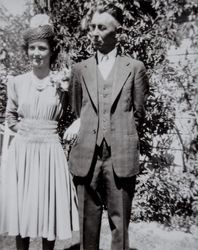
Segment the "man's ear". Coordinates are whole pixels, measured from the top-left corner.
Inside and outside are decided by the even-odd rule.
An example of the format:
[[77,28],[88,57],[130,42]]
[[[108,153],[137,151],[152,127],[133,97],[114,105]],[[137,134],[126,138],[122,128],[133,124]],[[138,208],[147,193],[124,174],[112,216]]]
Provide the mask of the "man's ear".
[[123,29],[121,25],[120,25],[116,27],[116,37],[117,41],[119,41],[122,34]]
[[118,27],[117,25],[116,32],[117,34],[121,34],[123,29],[121,25],[119,25]]

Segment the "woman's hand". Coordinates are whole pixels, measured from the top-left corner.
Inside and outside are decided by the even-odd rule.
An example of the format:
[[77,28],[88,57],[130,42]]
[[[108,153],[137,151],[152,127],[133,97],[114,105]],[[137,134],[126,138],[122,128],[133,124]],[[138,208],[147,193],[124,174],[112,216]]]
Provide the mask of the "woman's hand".
[[69,141],[74,140],[77,138],[79,132],[80,126],[80,118],[79,118],[73,122],[68,128],[65,132],[63,136],[63,140]]

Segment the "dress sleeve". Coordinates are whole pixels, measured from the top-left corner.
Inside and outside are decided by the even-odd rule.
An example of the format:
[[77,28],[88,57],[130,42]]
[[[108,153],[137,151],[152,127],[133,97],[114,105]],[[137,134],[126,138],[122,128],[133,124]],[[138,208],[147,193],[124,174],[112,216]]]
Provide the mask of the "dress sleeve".
[[13,77],[9,79],[7,85],[7,97],[8,97],[7,101],[6,112],[6,118],[8,125],[8,126],[11,130],[15,130],[14,128],[18,122],[18,115],[17,111],[18,107],[18,98],[15,83],[15,78]]

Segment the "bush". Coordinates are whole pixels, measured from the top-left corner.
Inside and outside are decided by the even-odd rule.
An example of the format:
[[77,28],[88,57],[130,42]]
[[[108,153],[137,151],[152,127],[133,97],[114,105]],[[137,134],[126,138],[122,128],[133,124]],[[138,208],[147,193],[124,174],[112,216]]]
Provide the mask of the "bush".
[[136,196],[133,206],[134,206],[132,217],[134,220],[155,221],[162,223],[167,226],[182,229],[186,231],[190,231],[191,225],[194,224],[198,225],[198,185],[197,174],[195,175],[194,171],[188,173],[184,173],[172,171],[171,172],[169,168],[152,170],[147,169],[143,174],[139,176],[136,191],[137,189]]
[[21,49],[22,39],[22,32],[27,26],[30,15],[28,10],[21,16],[14,16],[6,14],[4,11],[0,11],[0,18],[6,22],[1,30],[0,28],[0,116],[4,116],[6,103],[6,90],[7,78],[11,75],[17,75],[29,69],[27,58],[25,54]]

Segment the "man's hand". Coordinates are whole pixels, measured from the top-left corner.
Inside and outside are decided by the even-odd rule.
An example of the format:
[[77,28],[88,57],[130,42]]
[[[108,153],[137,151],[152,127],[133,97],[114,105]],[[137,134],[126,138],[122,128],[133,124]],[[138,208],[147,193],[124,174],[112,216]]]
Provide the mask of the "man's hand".
[[80,118],[79,118],[73,122],[68,128],[65,132],[63,136],[63,139],[67,141],[75,140],[77,138],[80,127]]

